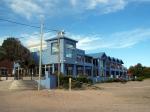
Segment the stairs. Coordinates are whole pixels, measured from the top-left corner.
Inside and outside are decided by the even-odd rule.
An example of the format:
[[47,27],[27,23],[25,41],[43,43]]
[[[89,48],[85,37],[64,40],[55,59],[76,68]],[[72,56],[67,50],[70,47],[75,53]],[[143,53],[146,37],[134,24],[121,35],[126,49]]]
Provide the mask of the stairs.
[[9,89],[12,90],[37,90],[38,84],[36,81],[32,80],[14,80],[11,85]]

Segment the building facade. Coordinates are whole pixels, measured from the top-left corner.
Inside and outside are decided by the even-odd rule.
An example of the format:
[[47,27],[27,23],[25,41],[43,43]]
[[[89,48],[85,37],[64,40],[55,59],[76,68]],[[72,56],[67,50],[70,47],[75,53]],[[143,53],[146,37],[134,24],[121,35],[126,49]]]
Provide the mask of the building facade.
[[[108,56],[103,52],[92,54],[85,54],[85,51],[77,48],[76,46],[77,42],[78,41],[69,38],[63,35],[58,35],[57,37],[46,40],[47,46],[47,48],[42,51],[42,65],[43,71],[47,71],[51,74],[56,73],[54,72],[59,71],[63,74],[66,75],[71,75],[75,77],[76,77],[79,75],[85,75],[90,78],[97,80],[95,81],[105,80],[111,78],[118,78],[120,77],[125,78],[127,75],[127,69],[122,65],[124,64],[122,60],[112,57]],[[39,56],[39,52],[33,52],[33,56],[36,61],[38,61]]]
[[13,62],[9,60],[5,59],[4,60],[0,60],[0,76],[12,76],[13,66]]

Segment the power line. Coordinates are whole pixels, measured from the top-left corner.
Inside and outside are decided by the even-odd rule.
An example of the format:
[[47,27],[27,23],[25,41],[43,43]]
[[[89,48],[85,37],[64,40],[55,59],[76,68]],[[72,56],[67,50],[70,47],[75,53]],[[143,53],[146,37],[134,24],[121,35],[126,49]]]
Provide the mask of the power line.
[[[40,26],[36,26],[27,24],[14,21],[6,19],[4,19],[0,18],[0,21],[3,21],[11,23],[20,25],[30,27],[36,28],[40,29]],[[45,28],[45,30],[57,32],[60,32],[60,30],[51,29]]]
[[30,25],[26,24],[14,21],[5,19],[0,18],[1,21],[5,21],[11,23],[21,25],[30,27],[39,28],[41,27]]

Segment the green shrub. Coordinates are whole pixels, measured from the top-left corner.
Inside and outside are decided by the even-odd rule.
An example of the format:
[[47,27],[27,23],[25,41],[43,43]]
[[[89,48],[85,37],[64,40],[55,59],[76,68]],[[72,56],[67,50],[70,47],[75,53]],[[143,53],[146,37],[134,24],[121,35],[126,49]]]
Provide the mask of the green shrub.
[[82,88],[82,85],[83,83],[76,81],[72,81],[72,88]]
[[138,81],[142,81],[146,78],[142,77],[138,77],[138,78],[134,80]]
[[79,76],[75,78],[76,77],[69,76],[60,75],[59,77],[60,81],[60,86],[63,88],[68,89],[69,87],[69,78],[71,77],[72,79],[72,88],[82,88],[83,83],[85,83],[92,84],[92,80],[87,78],[86,76]]
[[114,79],[110,79],[105,81],[107,82],[105,83],[109,83],[114,82]]
[[87,78],[86,76],[78,76],[75,80],[79,81],[79,82],[92,84],[92,80]]
[[114,82],[120,82],[124,83],[128,82],[124,79],[118,79],[120,78],[116,79],[110,79],[105,82],[109,83]]

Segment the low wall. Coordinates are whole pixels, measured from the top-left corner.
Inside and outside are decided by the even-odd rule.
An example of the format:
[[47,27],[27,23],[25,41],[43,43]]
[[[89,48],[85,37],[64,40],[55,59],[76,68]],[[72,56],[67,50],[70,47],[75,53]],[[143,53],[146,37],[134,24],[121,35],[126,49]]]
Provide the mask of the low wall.
[[[56,81],[57,83],[57,79],[55,75],[49,75],[47,71],[45,74],[45,79],[41,79],[40,83],[41,85],[42,86],[48,89],[55,89],[57,86]],[[38,82],[39,84],[39,80],[35,80]]]
[[3,80],[14,80],[14,77],[0,77],[2,81]]

